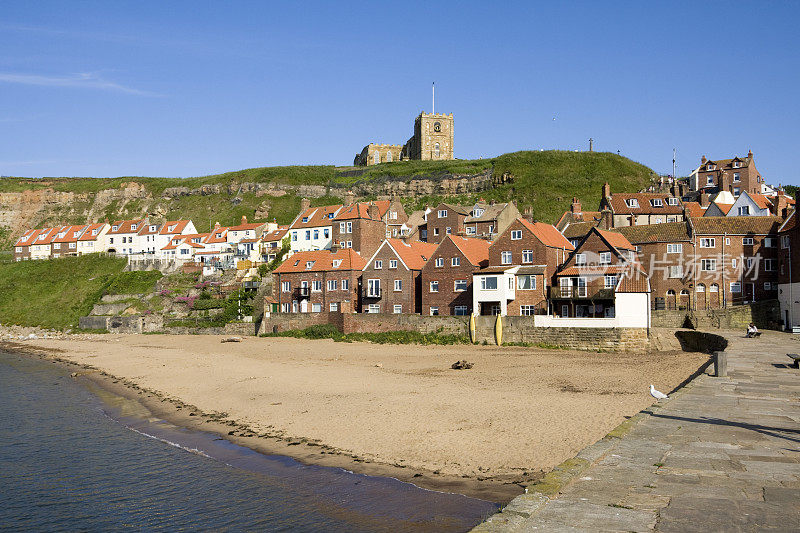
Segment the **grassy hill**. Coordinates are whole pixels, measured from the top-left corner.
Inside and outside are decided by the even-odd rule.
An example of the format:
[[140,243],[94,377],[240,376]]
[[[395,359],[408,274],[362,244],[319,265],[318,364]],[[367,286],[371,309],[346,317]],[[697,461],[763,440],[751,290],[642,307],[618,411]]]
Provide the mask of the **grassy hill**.
[[79,257],[68,257],[52,260],[0,263],[0,323],[60,329],[77,326],[79,317],[87,315],[104,294],[121,294],[150,292],[161,274],[157,272],[122,272],[127,263],[127,259],[95,255],[88,255]]
[[[517,200],[520,211],[530,206],[538,220],[553,222],[567,209],[573,196],[580,198],[586,209],[597,209],[602,182],[609,181],[612,191],[634,192],[648,186],[655,175],[652,169],[616,154],[596,152],[539,151],[521,151],[489,159],[442,161],[410,161],[387,163],[364,168],[325,166],[262,167],[194,178],[157,178],[135,177],[103,178],[0,178],[0,193],[43,190],[78,193],[85,197],[66,204],[48,206],[38,225],[85,222],[88,212],[95,219],[132,217],[162,211],[167,219],[191,218],[201,232],[217,221],[224,225],[235,224],[244,214],[251,218],[259,208],[268,207],[268,217],[282,223],[289,223],[299,211],[300,198],[292,193],[279,196],[261,195],[237,190],[240,184],[253,183],[295,186],[310,185],[325,187],[328,195],[312,199],[312,206],[339,202],[348,188],[356,184],[373,183],[379,191],[383,182],[395,180],[426,179],[434,180],[455,175],[477,175],[488,171],[497,177],[508,171],[515,181],[479,193],[448,197],[448,201],[469,204],[480,198],[499,201]],[[92,209],[97,192],[110,189],[119,189],[137,183],[152,195],[152,200],[134,199],[124,202],[113,201],[100,210]],[[223,193],[207,195],[194,194],[170,198],[161,197],[164,190],[171,187],[198,188],[205,185],[222,185]],[[441,201],[441,195],[402,199],[409,210]],[[8,246],[9,235],[0,235],[0,245]]]

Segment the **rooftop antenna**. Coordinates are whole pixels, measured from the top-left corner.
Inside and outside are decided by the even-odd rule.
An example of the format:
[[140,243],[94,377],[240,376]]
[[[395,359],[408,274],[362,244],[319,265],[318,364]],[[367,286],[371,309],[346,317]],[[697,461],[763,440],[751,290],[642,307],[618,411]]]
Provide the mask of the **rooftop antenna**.
[[432,114],[435,114],[435,82],[432,82]]
[[673,170],[672,175],[673,179],[676,179],[676,150],[677,149],[673,148],[673,162],[672,160],[673,166]]

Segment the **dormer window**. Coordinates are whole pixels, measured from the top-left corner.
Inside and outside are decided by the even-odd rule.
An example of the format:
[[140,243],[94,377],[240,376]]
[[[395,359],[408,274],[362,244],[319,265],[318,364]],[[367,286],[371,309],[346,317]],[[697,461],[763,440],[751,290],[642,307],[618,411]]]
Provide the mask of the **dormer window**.
[[93,229],[91,235],[94,236],[98,235],[98,229]]
[[342,261],[341,259],[337,259],[332,261],[332,268],[337,268],[341,265]]
[[316,261],[307,261],[305,266],[306,270],[308,270],[310,269],[314,266],[315,262]]
[[118,231],[119,227],[118,225],[113,225],[112,227],[112,231]]
[[653,207],[663,207],[663,203],[662,199],[656,199],[658,198],[650,200]]
[[334,214],[333,213],[329,213],[327,216],[328,219],[332,219],[334,218]]
[[309,217],[303,217],[302,220],[303,223],[307,223],[309,219],[307,218]]
[[216,236],[216,238],[222,238],[222,233],[217,233]]
[[151,232],[155,232],[157,229],[156,225],[150,225],[149,230]]
[[131,228],[132,231],[136,231],[137,229],[138,224],[137,226],[137,224],[133,224]]
[[674,197],[670,197],[669,199],[668,197],[668,205],[674,206],[678,205],[678,198]]
[[635,198],[629,198],[631,199],[626,199],[626,203],[627,207],[632,208],[639,208],[639,203],[637,199]]
[[708,164],[706,168],[708,172],[709,171],[715,170],[715,168],[716,168],[714,164]]
[[475,217],[480,217],[485,212],[484,209],[480,208],[476,208],[475,210],[474,208],[473,215]]
[[734,161],[733,164],[733,168],[739,168],[740,166],[740,162],[738,161]]

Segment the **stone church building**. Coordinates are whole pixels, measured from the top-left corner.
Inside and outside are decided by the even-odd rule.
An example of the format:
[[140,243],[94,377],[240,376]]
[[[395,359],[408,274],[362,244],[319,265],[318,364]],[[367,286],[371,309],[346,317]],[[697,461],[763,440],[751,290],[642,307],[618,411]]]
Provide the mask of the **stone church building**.
[[454,160],[453,142],[454,138],[454,123],[453,114],[433,113],[422,112],[415,118],[414,129],[414,135],[403,145],[369,143],[360,153],[355,156],[354,165],[359,166],[365,166],[402,160]]

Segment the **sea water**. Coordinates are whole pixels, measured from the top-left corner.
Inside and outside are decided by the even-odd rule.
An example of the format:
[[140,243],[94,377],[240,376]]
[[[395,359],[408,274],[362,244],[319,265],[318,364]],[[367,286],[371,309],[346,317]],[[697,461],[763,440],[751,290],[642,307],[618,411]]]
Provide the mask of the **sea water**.
[[86,384],[70,377],[68,371],[56,365],[30,357],[0,352],[0,529],[27,531],[201,530],[302,531],[466,531],[496,510],[496,504],[459,495],[429,491],[393,479],[359,475],[341,469],[304,465],[286,457],[263,455],[208,433],[180,428],[160,420],[123,410]]

